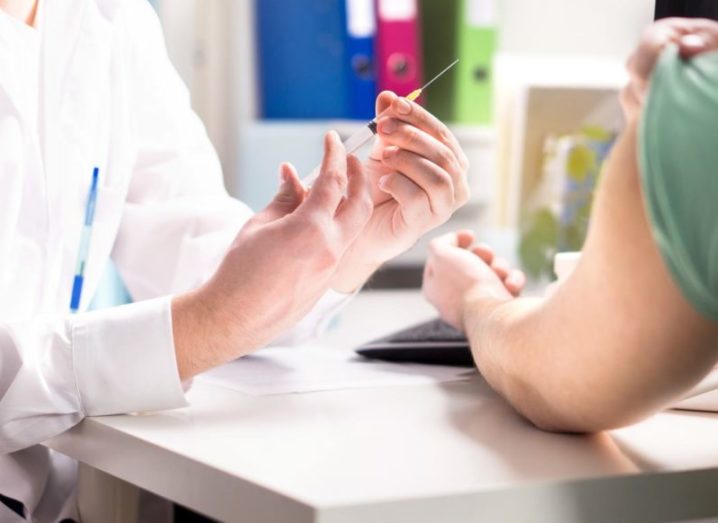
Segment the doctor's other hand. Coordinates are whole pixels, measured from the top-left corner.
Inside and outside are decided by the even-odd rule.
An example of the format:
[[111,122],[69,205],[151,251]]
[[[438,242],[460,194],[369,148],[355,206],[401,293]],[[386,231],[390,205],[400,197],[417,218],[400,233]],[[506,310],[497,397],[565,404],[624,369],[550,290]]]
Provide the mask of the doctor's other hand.
[[341,262],[332,286],[342,292],[350,292],[361,286],[367,278],[382,264],[409,249],[422,235],[448,220],[456,209],[466,203],[469,197],[469,189],[467,179],[468,161],[456,138],[444,124],[419,105],[389,92],[382,92],[377,99],[377,124],[378,134],[366,165],[371,187],[374,209],[370,220]]
[[668,18],[656,22],[646,29],[637,48],[630,57],[627,63],[630,80],[628,84],[621,92],[621,103],[627,119],[631,120],[639,114],[645,97],[653,70],[662,51],[670,44],[676,44],[683,58],[688,59],[705,52],[718,50],[718,22],[706,19]]
[[197,290],[175,298],[172,305],[173,327],[180,377],[184,379],[262,347],[302,319],[329,288],[331,279],[348,246],[352,244],[369,219],[373,207],[366,175],[360,161],[354,156],[348,157],[337,133],[329,132],[325,139],[325,152],[319,177],[309,193],[302,185],[294,168],[287,164],[281,166],[282,183],[278,193],[270,204],[246,223],[239,233],[213,277]]
[[467,301],[484,298],[502,301],[510,300],[519,295],[525,284],[526,279],[522,271],[510,268],[506,260],[497,256],[491,248],[484,244],[474,245],[475,235],[470,231],[460,231],[438,237],[430,243],[428,260],[425,266],[422,291],[426,299],[435,307],[446,322],[463,331],[465,327],[464,309]]

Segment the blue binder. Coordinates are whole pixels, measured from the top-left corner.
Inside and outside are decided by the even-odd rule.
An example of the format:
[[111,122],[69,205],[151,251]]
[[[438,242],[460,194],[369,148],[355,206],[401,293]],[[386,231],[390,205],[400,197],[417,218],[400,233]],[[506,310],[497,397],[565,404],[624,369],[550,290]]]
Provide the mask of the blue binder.
[[376,26],[375,0],[346,0],[346,46],[348,85],[348,104],[347,111],[350,118],[365,120],[371,120],[375,115],[375,99],[377,94],[375,46]]
[[347,118],[347,82],[345,48],[345,2],[335,0],[256,0],[256,9],[258,36],[259,91],[263,117],[271,119]]

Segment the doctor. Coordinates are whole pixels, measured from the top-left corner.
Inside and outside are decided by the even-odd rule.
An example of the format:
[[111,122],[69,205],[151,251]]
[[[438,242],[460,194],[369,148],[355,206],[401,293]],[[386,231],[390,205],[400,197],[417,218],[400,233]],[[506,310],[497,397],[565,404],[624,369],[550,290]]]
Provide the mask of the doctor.
[[[218,159],[197,116],[190,109],[188,94],[167,58],[158,21],[146,0],[0,0],[0,521],[52,522],[76,516],[73,498],[74,464],[37,444],[70,428],[86,416],[175,408],[186,405],[181,381],[282,338],[283,343],[310,338],[380,264],[410,247],[419,236],[446,220],[467,199],[466,158],[448,129],[420,107],[386,92],[379,97],[377,109],[388,112],[379,120],[379,137],[366,164],[347,156],[335,132],[327,134],[321,176],[308,193],[289,164],[282,165],[280,191],[267,208],[255,215],[224,192]],[[68,312],[86,201],[94,166],[99,168],[97,205],[79,315]],[[83,313],[108,259],[115,261],[136,303],[102,312]]]

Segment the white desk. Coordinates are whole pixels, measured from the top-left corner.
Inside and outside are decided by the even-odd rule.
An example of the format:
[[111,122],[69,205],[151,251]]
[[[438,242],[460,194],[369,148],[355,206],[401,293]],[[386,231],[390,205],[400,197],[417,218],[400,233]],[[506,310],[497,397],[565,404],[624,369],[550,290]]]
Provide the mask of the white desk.
[[[664,521],[718,515],[718,415],[666,412],[629,429],[591,437],[555,435],[538,431],[522,420],[477,377],[471,381],[434,386],[417,386],[255,397],[206,385],[196,386],[189,394],[190,408],[144,416],[118,416],[88,419],[74,429],[47,444],[90,466],[223,521],[321,523],[508,521]],[[431,309],[413,292],[362,294],[343,314],[341,324],[324,339],[343,348],[432,315]]]

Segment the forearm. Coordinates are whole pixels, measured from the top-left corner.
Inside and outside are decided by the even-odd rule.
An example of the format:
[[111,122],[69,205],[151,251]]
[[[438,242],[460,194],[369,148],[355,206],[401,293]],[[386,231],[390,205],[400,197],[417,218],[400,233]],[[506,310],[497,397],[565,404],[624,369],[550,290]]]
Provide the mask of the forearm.
[[520,413],[541,429],[571,432],[594,432],[630,423],[659,408],[674,389],[666,382],[663,392],[655,369],[641,369],[641,365],[630,352],[633,341],[627,338],[623,341],[608,329],[602,329],[602,319],[584,311],[585,320],[565,306],[564,298],[534,299],[523,298],[501,302],[487,299],[469,300],[465,309],[466,327],[475,361],[484,378]]

